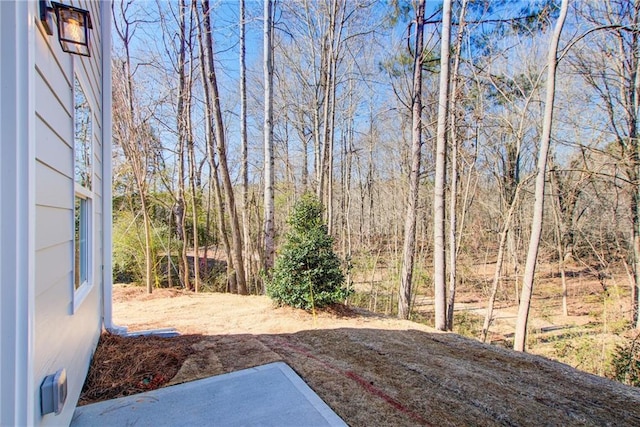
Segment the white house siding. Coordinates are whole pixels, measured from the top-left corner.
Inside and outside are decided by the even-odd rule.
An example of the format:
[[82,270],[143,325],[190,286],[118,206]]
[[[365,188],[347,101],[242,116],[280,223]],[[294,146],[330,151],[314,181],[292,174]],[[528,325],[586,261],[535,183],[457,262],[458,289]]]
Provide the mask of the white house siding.
[[34,25],[30,24],[35,13],[35,3],[6,2],[0,1],[0,91],[0,324],[2,331],[0,335],[0,425],[34,425],[33,408],[33,359],[34,299],[35,193],[33,179],[35,167],[35,145],[33,119],[33,75],[34,53],[32,47]]
[[[102,71],[101,24],[102,8],[109,8],[109,3],[95,1],[65,2],[90,11],[93,25],[91,36],[92,45],[90,58],[67,54],[61,50],[55,28],[53,36],[47,36],[36,17],[34,86],[35,102],[35,298],[33,390],[35,424],[43,425],[68,425],[73,414],[102,325],[102,261],[103,257],[102,218]],[[74,301],[74,241],[73,94],[74,72],[78,77],[92,110],[93,158],[92,249],[91,286],[81,302]],[[40,413],[39,387],[44,377],[62,368],[66,369],[68,381],[68,396],[63,412],[59,415],[49,414],[43,417]]]

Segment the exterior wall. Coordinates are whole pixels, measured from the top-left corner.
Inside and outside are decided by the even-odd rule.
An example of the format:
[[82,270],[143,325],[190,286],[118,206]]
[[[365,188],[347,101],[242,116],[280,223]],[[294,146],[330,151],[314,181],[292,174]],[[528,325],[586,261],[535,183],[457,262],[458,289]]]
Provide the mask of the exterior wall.
[[33,128],[33,74],[29,71],[33,68],[34,58],[32,46],[34,30],[32,19],[35,4],[28,5],[17,2],[0,2],[0,98],[0,326],[2,330],[0,334],[0,426],[33,425],[33,394],[34,384],[32,372],[33,351],[34,239],[35,232],[34,207],[34,157],[35,144]]
[[[103,112],[102,108],[102,62],[101,17],[103,8],[109,8],[109,3],[94,1],[68,2],[90,11],[93,25],[91,33],[91,58],[83,57],[63,52],[57,39],[57,29],[52,36],[47,35],[36,16],[34,43],[35,58],[34,65],[35,189],[35,248],[34,331],[33,392],[35,425],[68,425],[72,417],[102,325],[102,270],[103,248],[102,193]],[[74,107],[74,74],[78,79],[91,106],[92,118],[93,170],[93,196],[90,222],[92,226],[90,279],[87,286],[74,290]],[[44,378],[62,368],[66,369],[68,384],[68,397],[61,415],[49,414],[43,417],[40,413],[40,385]]]
[[[0,328],[0,426],[69,425],[102,327],[104,283],[110,284],[110,69],[110,3],[96,0],[64,0],[75,6],[90,10],[93,24],[91,58],[73,56],[62,51],[58,42],[56,28],[53,36],[46,35],[40,23],[38,1],[0,0],[0,144]],[[88,285],[74,291],[74,159],[73,92],[74,74],[78,76],[92,110],[93,177],[92,212],[92,263]],[[41,415],[40,388],[44,377],[62,368],[67,370],[68,395],[61,415]]]

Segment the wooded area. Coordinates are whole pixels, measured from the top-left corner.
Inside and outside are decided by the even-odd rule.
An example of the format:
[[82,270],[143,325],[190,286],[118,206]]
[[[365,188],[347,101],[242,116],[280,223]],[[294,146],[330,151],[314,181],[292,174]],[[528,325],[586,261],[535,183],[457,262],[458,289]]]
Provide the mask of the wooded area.
[[[204,0],[165,2],[114,2],[113,110],[114,132],[114,280],[145,283],[148,293],[161,286],[261,295],[289,227],[285,221],[302,195],[313,192],[323,207],[327,230],[342,261],[351,304],[372,307],[384,296],[390,314],[412,319],[417,298],[429,298],[433,305],[432,325],[441,330],[453,330],[457,292],[476,286],[486,308],[480,339],[487,340],[497,299],[520,306],[513,347],[525,351],[530,302],[535,292],[539,265],[553,265],[562,281],[562,314],[568,315],[566,279],[570,268],[602,278],[602,295],[608,295],[607,279],[624,276],[629,290],[625,329],[639,328],[638,299],[640,284],[640,145],[638,139],[640,101],[640,0],[545,1],[527,2],[469,0],[443,1],[305,0],[223,3]],[[490,279],[477,279],[480,264],[494,269]]]

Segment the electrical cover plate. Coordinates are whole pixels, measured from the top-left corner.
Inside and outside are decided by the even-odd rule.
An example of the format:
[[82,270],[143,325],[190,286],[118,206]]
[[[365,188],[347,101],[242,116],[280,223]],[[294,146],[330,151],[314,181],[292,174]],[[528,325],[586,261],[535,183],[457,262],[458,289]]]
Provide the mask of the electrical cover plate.
[[67,384],[66,369],[60,369],[54,374],[45,377],[41,386],[41,402],[42,416],[53,412],[57,415],[61,413],[67,396]]

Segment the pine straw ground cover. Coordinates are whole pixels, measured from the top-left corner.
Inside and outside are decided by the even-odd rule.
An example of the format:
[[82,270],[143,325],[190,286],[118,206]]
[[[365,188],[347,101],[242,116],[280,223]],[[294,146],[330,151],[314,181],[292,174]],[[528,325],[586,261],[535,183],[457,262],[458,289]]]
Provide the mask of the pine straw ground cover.
[[[101,340],[91,368],[90,378],[105,375],[105,379],[93,382],[100,389],[95,392],[88,381],[84,394],[106,398],[110,384],[121,388],[115,395],[132,393],[139,386],[142,390],[158,385],[154,380],[158,374],[165,379],[176,369],[176,375],[163,385],[168,385],[238,370],[276,361],[283,361],[293,368],[328,405],[351,426],[478,425],[640,425],[640,390],[582,372],[544,358],[487,345],[452,334],[439,333],[416,324],[354,312],[322,312],[315,317],[303,311],[273,308],[268,300],[220,294],[184,295],[165,299],[159,297],[128,300],[125,308],[130,317],[119,323],[144,328],[168,326],[167,319],[183,333],[201,333],[171,338],[122,338]],[[101,358],[101,347],[114,346],[107,353],[111,357]],[[114,353],[130,353],[133,358],[118,360]],[[126,365],[122,374],[111,366],[115,364]],[[186,355],[183,363],[174,355]],[[148,349],[138,345],[145,340]],[[123,385],[120,381],[121,377],[129,379]]]
[[127,396],[155,389],[164,386],[175,376],[187,358],[196,352],[192,345],[202,340],[202,336],[194,335],[181,336],[173,338],[165,338],[154,336],[124,337],[108,333],[102,333],[78,404],[82,405]]

